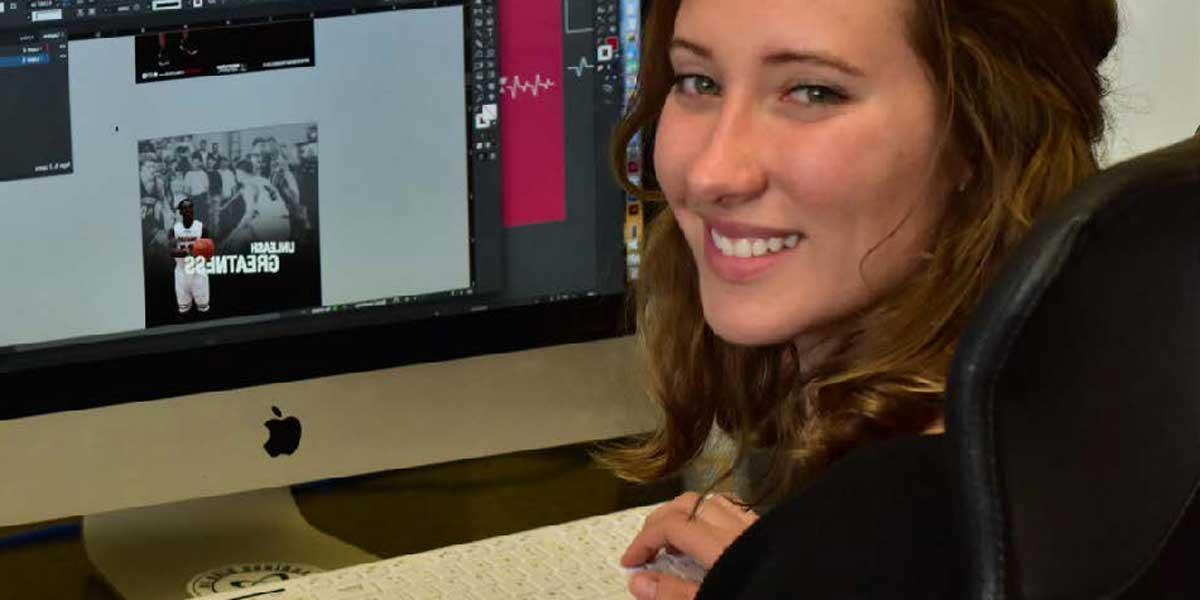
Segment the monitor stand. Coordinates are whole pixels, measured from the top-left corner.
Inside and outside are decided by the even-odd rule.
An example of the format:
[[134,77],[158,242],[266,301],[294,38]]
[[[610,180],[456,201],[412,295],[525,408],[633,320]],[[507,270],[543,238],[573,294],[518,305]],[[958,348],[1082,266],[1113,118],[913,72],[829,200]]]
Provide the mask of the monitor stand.
[[303,518],[288,488],[280,488],[88,516],[83,518],[83,541],[90,560],[111,587],[125,600],[156,600],[187,597],[215,591],[232,591],[251,584],[275,581],[376,560],[373,555],[315,529]]

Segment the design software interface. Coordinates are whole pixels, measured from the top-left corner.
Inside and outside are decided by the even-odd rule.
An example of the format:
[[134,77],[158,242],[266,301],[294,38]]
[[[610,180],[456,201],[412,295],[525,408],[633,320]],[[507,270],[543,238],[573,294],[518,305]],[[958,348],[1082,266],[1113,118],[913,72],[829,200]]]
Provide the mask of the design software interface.
[[0,186],[0,272],[4,273],[0,358],[67,346],[156,336],[219,332],[276,320],[310,320],[375,310],[402,319],[623,292],[627,274],[622,226],[632,208],[607,171],[606,144],[636,75],[636,2],[610,0],[322,1],[184,0],[5,0],[0,16]]

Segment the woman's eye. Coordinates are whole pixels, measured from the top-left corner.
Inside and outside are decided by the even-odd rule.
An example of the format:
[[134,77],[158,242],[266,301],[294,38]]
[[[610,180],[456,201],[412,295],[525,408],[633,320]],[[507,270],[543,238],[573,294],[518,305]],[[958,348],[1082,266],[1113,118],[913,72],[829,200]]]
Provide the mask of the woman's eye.
[[789,93],[790,98],[802,104],[811,105],[820,105],[833,104],[845,100],[845,96],[829,87],[817,85],[801,85],[792,89]]
[[675,83],[676,88],[685,95],[714,95],[719,93],[719,86],[711,78],[699,75],[683,75],[676,78]]

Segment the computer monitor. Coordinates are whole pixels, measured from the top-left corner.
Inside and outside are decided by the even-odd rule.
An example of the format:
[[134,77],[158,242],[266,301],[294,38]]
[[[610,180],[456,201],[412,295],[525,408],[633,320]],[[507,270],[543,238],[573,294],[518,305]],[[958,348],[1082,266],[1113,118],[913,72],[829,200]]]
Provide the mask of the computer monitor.
[[[0,139],[0,373],[5,399],[0,408],[1,525],[83,515],[632,433],[649,423],[629,365],[625,295],[628,260],[636,266],[637,230],[624,225],[639,214],[607,172],[607,145],[635,72],[639,3],[633,0],[298,1],[206,0],[49,0],[6,5],[0,16],[0,116],[8,129]],[[302,423],[302,442],[266,438],[294,416]]]

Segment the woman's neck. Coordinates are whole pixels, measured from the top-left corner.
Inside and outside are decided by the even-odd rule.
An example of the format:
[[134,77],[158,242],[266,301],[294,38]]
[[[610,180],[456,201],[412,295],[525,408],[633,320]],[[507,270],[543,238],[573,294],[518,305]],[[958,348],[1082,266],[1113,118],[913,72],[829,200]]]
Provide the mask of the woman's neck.
[[[801,373],[811,373],[831,358],[852,331],[852,324],[843,322],[814,331],[807,332],[793,340]],[[940,416],[921,431],[922,435],[940,435],[945,433],[944,417]]]
[[829,360],[839,348],[849,331],[847,324],[837,324],[807,332],[793,339],[793,343],[801,373],[811,373]]

